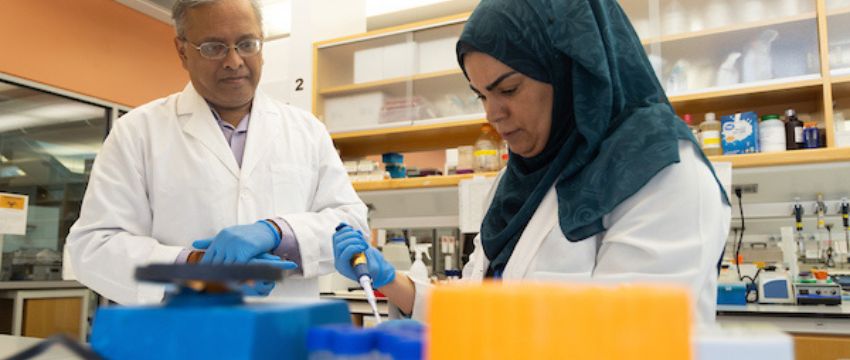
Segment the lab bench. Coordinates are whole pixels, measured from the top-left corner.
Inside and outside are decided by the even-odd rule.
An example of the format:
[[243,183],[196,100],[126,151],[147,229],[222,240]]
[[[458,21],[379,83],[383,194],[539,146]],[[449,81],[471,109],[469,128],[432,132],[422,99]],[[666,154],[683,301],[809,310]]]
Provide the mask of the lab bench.
[[92,294],[86,287],[75,281],[2,281],[0,285],[0,333],[44,338],[57,333],[64,333],[83,341],[88,331],[89,300]]
[[797,360],[850,358],[850,303],[835,306],[819,305],[774,305],[752,304],[738,306],[730,305],[720,305],[717,309],[717,321],[722,324],[772,325],[794,336],[796,357]]

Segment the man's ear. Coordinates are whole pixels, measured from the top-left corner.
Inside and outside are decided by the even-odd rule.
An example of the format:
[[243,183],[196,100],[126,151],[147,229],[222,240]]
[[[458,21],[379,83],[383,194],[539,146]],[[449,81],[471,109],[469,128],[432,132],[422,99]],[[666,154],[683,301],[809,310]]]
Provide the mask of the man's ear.
[[179,38],[175,36],[174,41],[175,48],[181,61],[182,66],[185,68],[187,67],[187,57],[185,53],[186,49],[185,43]]

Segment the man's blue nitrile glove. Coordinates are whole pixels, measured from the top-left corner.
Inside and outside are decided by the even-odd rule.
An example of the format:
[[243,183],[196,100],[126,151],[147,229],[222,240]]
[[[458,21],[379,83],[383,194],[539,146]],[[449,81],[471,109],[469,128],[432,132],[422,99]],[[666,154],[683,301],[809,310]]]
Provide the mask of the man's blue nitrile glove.
[[253,224],[231,226],[220,231],[215,237],[193,242],[193,247],[199,249],[207,249],[200,263],[204,264],[230,264],[234,263],[241,264],[247,263],[251,259],[259,255],[273,250],[280,244],[280,236],[274,226],[264,219]]
[[[277,256],[269,254],[262,254],[259,256],[252,259],[247,263],[250,265],[268,265],[276,267],[282,270],[293,270],[297,268],[297,264],[290,261],[283,261]],[[275,286],[275,281],[253,281],[252,284],[245,283],[241,287],[242,293],[247,296],[268,296]]]
[[351,226],[341,223],[333,237],[335,267],[340,274],[356,282],[359,282],[351,264],[352,258],[359,253],[365,253],[367,260],[368,270],[372,278],[373,285],[376,289],[382,287],[393,281],[395,274],[395,270],[393,266],[387,262],[379,251],[368,244],[360,230],[354,230]]

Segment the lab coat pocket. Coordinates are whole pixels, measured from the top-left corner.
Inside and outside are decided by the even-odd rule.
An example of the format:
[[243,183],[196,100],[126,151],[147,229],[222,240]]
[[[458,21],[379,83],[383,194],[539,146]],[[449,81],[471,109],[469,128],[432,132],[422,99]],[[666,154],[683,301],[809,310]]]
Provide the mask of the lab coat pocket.
[[270,165],[274,210],[277,215],[283,215],[293,213],[304,212],[309,210],[309,203],[312,193],[310,187],[310,172],[304,165],[279,163]]

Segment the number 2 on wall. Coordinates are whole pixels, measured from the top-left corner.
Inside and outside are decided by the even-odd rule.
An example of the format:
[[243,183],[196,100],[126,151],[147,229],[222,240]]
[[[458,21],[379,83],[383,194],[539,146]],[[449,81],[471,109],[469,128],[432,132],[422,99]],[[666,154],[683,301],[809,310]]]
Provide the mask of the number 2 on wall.
[[299,78],[295,80],[296,86],[295,91],[302,91],[305,89],[303,88],[304,80],[301,78]]

